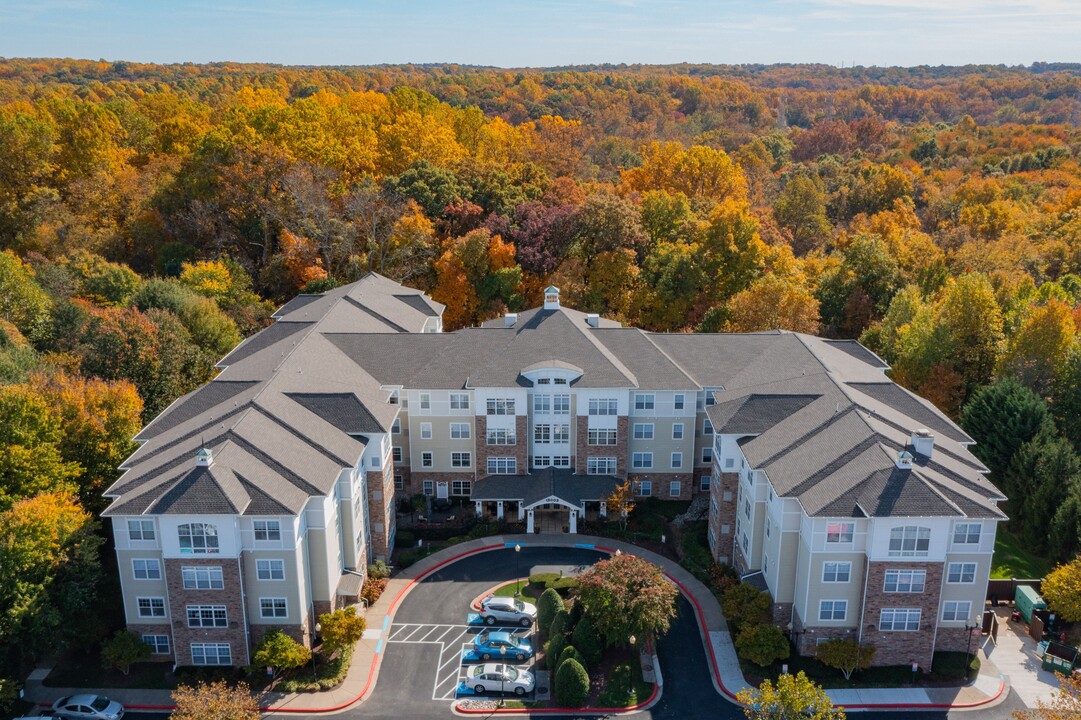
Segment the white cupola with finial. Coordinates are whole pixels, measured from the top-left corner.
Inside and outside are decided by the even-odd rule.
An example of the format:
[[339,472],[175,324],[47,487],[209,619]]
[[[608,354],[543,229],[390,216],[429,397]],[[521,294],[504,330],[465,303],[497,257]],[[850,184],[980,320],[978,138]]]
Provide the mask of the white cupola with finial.
[[555,310],[560,308],[559,295],[560,292],[558,288],[552,285],[545,289],[544,294],[544,302],[543,309],[548,310]]
[[213,463],[213,454],[211,449],[206,447],[201,447],[196,454],[196,459],[195,463],[197,467],[210,467]]

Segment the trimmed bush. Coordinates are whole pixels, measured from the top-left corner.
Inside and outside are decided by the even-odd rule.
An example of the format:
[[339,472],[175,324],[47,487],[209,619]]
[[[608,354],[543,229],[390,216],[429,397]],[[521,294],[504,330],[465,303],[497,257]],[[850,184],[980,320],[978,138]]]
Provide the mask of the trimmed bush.
[[411,531],[399,530],[395,536],[395,547],[400,548],[409,548],[414,546],[416,542],[416,536]]
[[563,663],[572,658],[576,660],[586,668],[587,664],[581,653],[572,645],[566,645],[560,654],[559,661],[557,665],[557,670]]
[[772,625],[749,625],[740,630],[735,639],[735,645],[738,655],[760,666],[765,667],[777,660],[787,659],[790,654],[790,647],[787,639],[780,628]]
[[555,698],[558,705],[565,707],[579,707],[583,705],[589,693],[590,683],[589,675],[583,666],[573,657],[560,665],[556,673]]
[[550,587],[561,594],[567,594],[579,588],[580,584],[578,578],[572,577],[562,577],[551,582]]
[[596,665],[601,659],[603,652],[603,644],[590,618],[586,615],[577,623],[571,637],[571,641],[586,660],[584,664],[588,667]]
[[537,604],[537,625],[542,631],[547,632],[557,612],[564,609],[564,604],[562,599],[554,589],[548,589],[543,592],[540,597]]
[[555,615],[549,627],[549,637],[553,638],[557,636],[564,636],[570,629],[570,615],[566,610],[560,609]]
[[549,670],[554,672],[557,668],[559,664],[559,658],[567,644],[566,640],[563,635],[556,635],[551,638],[545,646],[545,659],[546,665]]

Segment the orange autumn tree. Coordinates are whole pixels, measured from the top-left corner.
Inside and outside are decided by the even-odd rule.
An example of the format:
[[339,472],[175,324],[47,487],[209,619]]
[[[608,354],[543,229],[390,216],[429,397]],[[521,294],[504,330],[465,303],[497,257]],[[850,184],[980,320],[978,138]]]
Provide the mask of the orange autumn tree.
[[449,241],[447,248],[435,264],[436,284],[431,297],[448,306],[444,316],[444,325],[449,330],[471,325],[498,315],[508,309],[517,309],[522,302],[521,291],[522,270],[515,260],[515,246],[482,227]]

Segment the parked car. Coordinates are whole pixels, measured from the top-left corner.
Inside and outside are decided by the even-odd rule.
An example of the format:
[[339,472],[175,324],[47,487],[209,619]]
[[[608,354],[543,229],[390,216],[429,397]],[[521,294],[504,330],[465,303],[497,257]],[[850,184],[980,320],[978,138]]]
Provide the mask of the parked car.
[[69,718],[73,720],[121,720],[124,714],[124,707],[118,702],[112,701],[103,696],[87,694],[80,694],[62,698],[54,703],[52,707],[55,714],[63,718]]
[[514,598],[490,595],[481,602],[480,616],[487,625],[494,625],[498,623],[520,625],[527,628],[536,620],[537,610],[534,605]]
[[512,692],[516,695],[521,696],[533,691],[535,684],[534,677],[530,672],[504,664],[489,663],[473,667],[468,671],[467,684],[478,694],[483,694],[487,692]]
[[475,638],[472,649],[484,660],[495,658],[512,658],[519,662],[524,661],[532,656],[533,652],[531,644],[510,633],[501,631],[484,631]]

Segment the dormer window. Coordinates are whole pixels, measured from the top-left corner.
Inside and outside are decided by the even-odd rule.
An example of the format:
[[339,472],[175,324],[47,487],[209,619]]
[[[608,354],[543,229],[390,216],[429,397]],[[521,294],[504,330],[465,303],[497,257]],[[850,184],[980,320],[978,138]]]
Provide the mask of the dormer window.
[[179,545],[181,553],[196,554],[217,554],[219,550],[219,540],[216,526],[204,523],[181,524],[178,528]]

